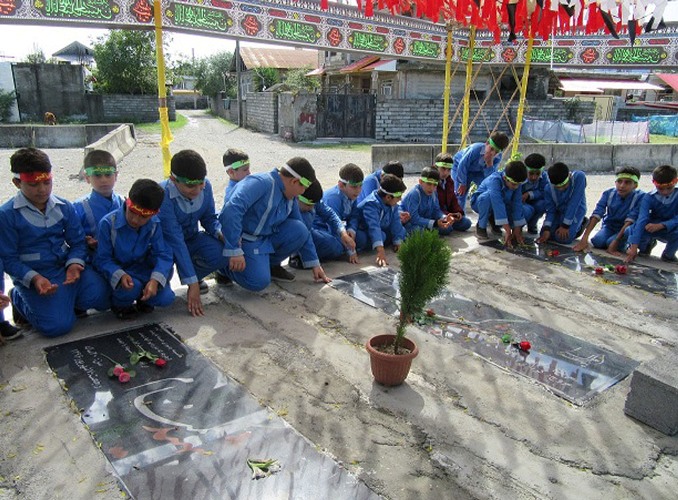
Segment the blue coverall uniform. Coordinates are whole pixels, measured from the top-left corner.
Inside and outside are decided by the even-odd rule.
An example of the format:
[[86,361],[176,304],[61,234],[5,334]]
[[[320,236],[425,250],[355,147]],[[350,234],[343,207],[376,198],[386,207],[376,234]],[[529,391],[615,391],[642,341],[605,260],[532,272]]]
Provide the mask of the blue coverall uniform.
[[[418,183],[414,188],[406,193],[400,204],[403,211],[409,212],[411,218],[404,226],[408,234],[415,230],[422,229],[432,229],[436,228],[436,221],[440,219],[445,215],[440,207],[436,192],[434,191],[432,195],[427,195]],[[437,228],[439,233],[445,235],[450,234],[453,230],[452,225],[446,228]]]
[[482,182],[471,198],[471,207],[479,214],[478,221],[478,226],[482,228],[486,228],[488,224],[490,215],[494,215],[495,224],[501,226],[508,224],[512,227],[522,227],[526,222],[523,213],[522,194],[519,188],[511,190],[507,186],[505,181],[503,172],[495,172]]
[[[674,188],[669,196],[662,196],[655,189],[644,195],[640,205],[638,217],[634,225],[626,230],[629,231],[628,244],[639,244],[639,250],[644,252],[652,240],[664,241],[666,245],[663,255],[669,257],[675,257],[678,246],[678,189]],[[644,227],[649,223],[660,223],[665,225],[665,229],[650,234]]]
[[[569,244],[575,239],[577,233],[580,229],[586,213],[586,177],[583,171],[570,171],[570,181],[564,190],[558,190],[551,184],[545,189],[546,215],[540,231],[550,230],[550,238],[560,243]],[[569,229],[568,236],[564,239],[560,239],[555,232],[561,225]]]
[[[630,193],[624,198],[619,195],[616,188],[610,188],[603,192],[591,216],[592,219],[595,218],[602,221],[602,227],[591,240],[592,245],[596,248],[604,249],[608,248],[615,239],[623,226],[627,221],[633,223],[637,220],[641,201],[644,194],[642,191],[637,189]],[[619,249],[624,247],[627,237],[625,232],[620,243]]]
[[358,217],[350,222],[350,226],[356,233],[356,249],[360,251],[370,248],[374,249],[379,246],[385,246],[389,244],[401,245],[406,236],[406,232],[400,220],[400,212],[398,206],[388,206],[378,194],[378,191],[374,191],[358,205]]
[[528,180],[522,185],[522,194],[529,193],[527,200],[523,202],[523,213],[524,217],[527,221],[528,228],[536,228],[539,220],[544,214],[546,209],[545,191],[549,184],[548,173],[543,170],[540,176],[534,183]]
[[484,179],[488,177],[497,170],[502,158],[502,154],[498,153],[494,158],[491,166],[487,166],[484,159],[484,154],[486,143],[481,142],[470,145],[456,153],[453,158],[453,164],[451,173],[456,189],[461,185],[466,185],[466,192],[462,195],[457,195],[458,202],[463,210],[466,210],[466,201],[470,187],[472,182],[479,186]]
[[[104,216],[118,209],[124,204],[124,199],[119,195],[113,192],[110,199],[103,196],[95,191],[93,191],[89,194],[80,198],[73,203],[86,235],[98,239],[98,227],[100,222]],[[94,250],[88,247],[87,261],[91,262],[94,256]]]

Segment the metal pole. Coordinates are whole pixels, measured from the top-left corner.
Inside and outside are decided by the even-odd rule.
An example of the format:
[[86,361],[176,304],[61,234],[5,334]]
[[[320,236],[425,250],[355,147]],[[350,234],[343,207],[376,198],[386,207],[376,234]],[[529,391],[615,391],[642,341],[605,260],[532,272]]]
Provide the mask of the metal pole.
[[169,145],[173,139],[171,131],[169,127],[169,121],[167,104],[165,71],[162,30],[162,21],[161,0],[154,0],[154,15],[157,71],[158,101],[158,108],[161,127],[161,142],[160,144],[162,153],[164,177],[169,177],[170,173],[170,165],[171,155]]
[[441,149],[444,154],[447,150],[449,127],[450,92],[451,82],[451,69],[452,47],[452,22],[447,22],[447,48],[446,59],[445,76],[444,99],[444,110],[443,123],[442,140]]
[[235,53],[236,60],[237,98],[237,123],[239,127],[242,126],[242,100],[241,77],[241,64],[240,51],[239,40],[236,40],[236,44]]

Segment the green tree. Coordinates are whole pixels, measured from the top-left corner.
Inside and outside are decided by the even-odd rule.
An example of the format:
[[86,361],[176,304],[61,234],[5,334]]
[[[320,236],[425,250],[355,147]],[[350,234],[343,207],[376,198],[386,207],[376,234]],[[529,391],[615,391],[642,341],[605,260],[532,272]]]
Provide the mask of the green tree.
[[41,64],[48,63],[52,64],[59,63],[57,59],[53,57],[47,59],[42,49],[35,44],[31,53],[27,55],[23,62],[31,64]]
[[[157,92],[157,69],[155,55],[155,37],[153,32],[129,30],[111,30],[108,35],[98,38],[94,45],[94,56],[96,63],[96,89],[106,93],[139,94],[151,94]],[[169,37],[163,37],[164,45],[169,44]],[[172,75],[166,75],[169,79]]]
[[195,65],[196,88],[201,91],[203,95],[213,96],[225,91],[227,96],[232,98],[236,96],[236,83],[235,74],[230,74],[230,69],[233,57],[232,53],[223,51],[203,59],[198,60]]
[[306,74],[313,69],[310,67],[306,68],[299,68],[288,71],[285,78],[285,82],[292,92],[304,90],[312,93],[316,93],[320,91],[321,85],[320,79],[316,77],[307,77]]
[[260,92],[280,82],[281,79],[279,70],[275,68],[269,68],[263,67],[261,68],[255,68],[253,71],[254,74],[253,79],[254,87],[256,92]]
[[8,92],[0,89],[0,122],[7,122],[11,115],[12,111],[12,107],[16,98],[15,92],[13,91]]

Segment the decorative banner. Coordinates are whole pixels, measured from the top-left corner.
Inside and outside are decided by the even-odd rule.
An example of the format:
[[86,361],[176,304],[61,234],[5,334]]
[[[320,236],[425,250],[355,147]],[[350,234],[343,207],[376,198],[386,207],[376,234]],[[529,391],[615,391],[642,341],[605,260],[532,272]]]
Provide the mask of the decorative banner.
[[[162,25],[166,30],[205,34],[210,36],[290,45],[318,49],[353,51],[401,58],[445,61],[446,26],[411,17],[395,16],[379,13],[367,18],[355,7],[331,3],[326,10],[321,10],[321,2],[308,0],[235,1],[215,0],[162,0]],[[678,53],[678,34],[674,28],[637,36],[633,44],[628,38],[616,39],[604,34],[588,35],[581,31],[548,41],[535,38],[531,64],[553,64],[573,66],[659,67],[675,65],[675,60],[667,54]],[[73,25],[115,29],[136,28],[153,29],[153,11],[149,0],[0,0],[0,24],[18,22],[39,25]],[[519,39],[514,43],[497,44],[494,31],[477,31],[473,60],[490,64],[523,63],[525,59],[525,43]],[[452,32],[454,62],[465,62],[468,57],[468,30],[455,28]],[[515,15],[525,17],[519,9]]]

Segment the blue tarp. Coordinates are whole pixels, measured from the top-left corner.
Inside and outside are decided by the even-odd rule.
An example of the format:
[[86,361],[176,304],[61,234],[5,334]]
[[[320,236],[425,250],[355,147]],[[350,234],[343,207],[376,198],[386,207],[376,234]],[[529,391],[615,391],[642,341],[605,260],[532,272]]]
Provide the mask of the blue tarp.
[[678,136],[678,115],[663,115],[641,116],[636,116],[632,116],[632,121],[636,122],[649,121],[649,130],[651,134],[656,134],[670,136],[674,137]]

